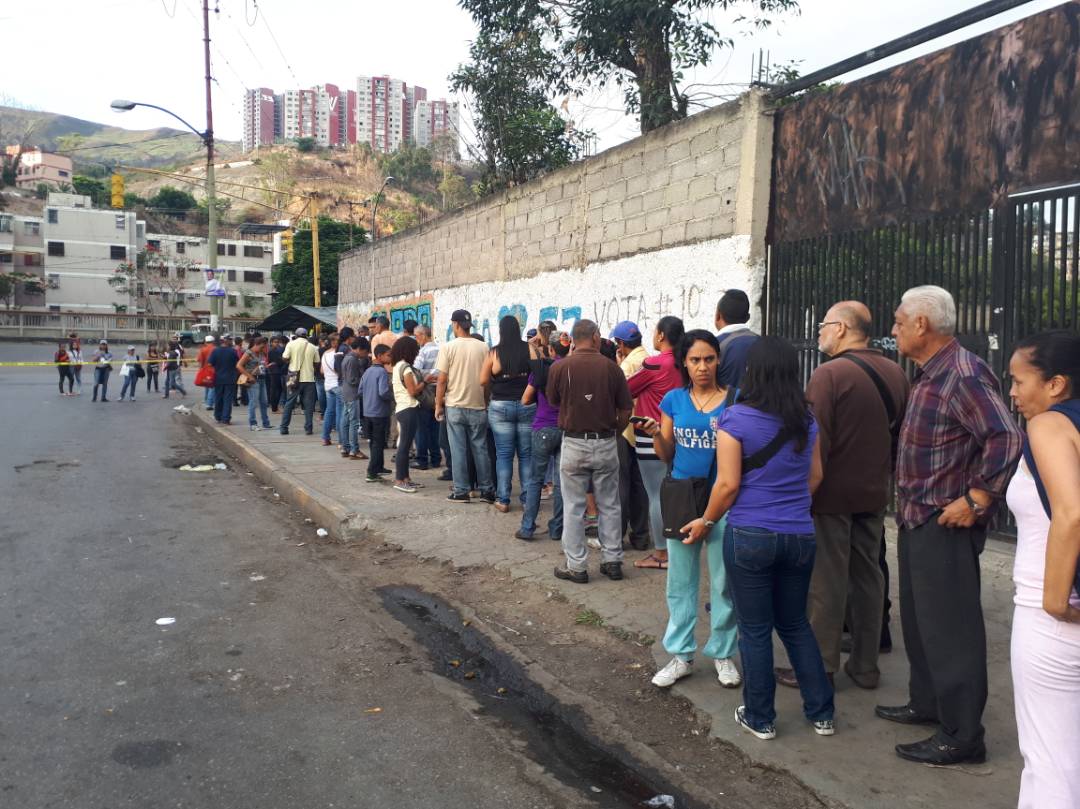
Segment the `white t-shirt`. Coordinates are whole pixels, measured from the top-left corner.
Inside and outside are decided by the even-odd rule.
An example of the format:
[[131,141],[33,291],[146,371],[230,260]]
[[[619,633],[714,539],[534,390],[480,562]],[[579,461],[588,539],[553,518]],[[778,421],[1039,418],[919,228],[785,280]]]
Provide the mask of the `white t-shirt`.
[[[395,365],[392,375],[392,386],[396,405],[395,412],[401,412],[409,408],[418,406],[418,400],[409,394],[408,390],[402,382],[403,368],[406,375],[413,376],[411,367],[403,359]],[[414,381],[419,381],[414,378]]]
[[330,390],[339,386],[339,379],[334,367],[336,354],[335,351],[328,350],[324,352],[321,361],[321,368],[324,379],[325,389]]

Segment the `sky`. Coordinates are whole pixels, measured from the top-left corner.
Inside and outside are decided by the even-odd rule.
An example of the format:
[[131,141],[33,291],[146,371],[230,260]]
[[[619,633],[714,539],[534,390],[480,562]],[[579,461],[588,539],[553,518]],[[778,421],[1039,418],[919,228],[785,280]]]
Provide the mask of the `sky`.
[[[221,138],[239,141],[242,127],[241,100],[245,87],[270,87],[277,91],[326,83],[355,88],[357,75],[388,75],[428,88],[429,98],[455,98],[463,103],[463,152],[477,143],[466,98],[449,94],[446,76],[466,58],[475,29],[471,19],[453,0],[302,0],[210,0],[215,133]],[[201,130],[205,125],[201,0],[39,0],[35,3],[0,0],[0,31],[4,31],[4,63],[10,67],[0,75],[0,101],[134,129],[173,125],[173,120],[152,109],[113,114],[110,101],[121,97],[169,108]],[[706,92],[721,96],[740,91],[749,82],[753,60],[762,48],[774,64],[796,60],[805,74],[977,5],[971,0],[801,0],[801,14],[781,16],[768,31],[745,31],[734,21],[735,12],[714,12],[711,20],[735,45],[718,51],[710,63],[685,77]],[[622,111],[621,90],[589,89],[582,97],[566,100],[565,109],[576,128],[595,132],[600,150],[637,136],[638,123]],[[1037,0],[843,78],[866,75],[1060,4],[1060,0]],[[565,99],[552,99],[561,108]]]

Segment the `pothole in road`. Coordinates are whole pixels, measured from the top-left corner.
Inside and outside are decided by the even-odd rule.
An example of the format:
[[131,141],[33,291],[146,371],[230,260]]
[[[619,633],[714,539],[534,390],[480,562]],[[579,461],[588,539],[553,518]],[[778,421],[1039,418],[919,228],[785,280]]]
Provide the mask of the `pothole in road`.
[[[578,791],[594,805],[606,809],[651,806],[671,806],[680,809],[703,809],[704,805],[682,794],[662,777],[635,761],[629,753],[590,734],[578,710],[563,705],[528,677],[516,660],[495,648],[487,637],[464,621],[456,610],[435,596],[407,587],[382,587],[378,591],[387,612],[410,629],[419,643],[428,649],[437,673],[468,688],[486,715],[499,719],[526,743],[522,750],[562,783]],[[673,796],[674,804],[660,796]]]

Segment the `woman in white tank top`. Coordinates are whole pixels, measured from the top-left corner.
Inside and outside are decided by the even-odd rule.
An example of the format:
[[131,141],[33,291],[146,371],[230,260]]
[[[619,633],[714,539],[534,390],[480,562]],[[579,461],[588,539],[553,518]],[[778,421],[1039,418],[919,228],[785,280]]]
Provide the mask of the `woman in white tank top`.
[[1024,455],[1034,461],[1046,491],[1053,520],[1048,516],[1029,460],[1022,461],[1007,490],[1007,502],[1017,521],[1017,545],[1014,568],[1015,602],[1011,648],[1011,662],[1019,742],[1024,761],[1018,806],[1022,809],[1077,809],[1080,805],[1080,596],[1072,589],[1080,543],[1080,432],[1067,415],[1049,409],[1080,396],[1080,335],[1065,330],[1034,335],[1019,343],[1010,363],[1011,395],[1019,411],[1027,418],[1031,452]]

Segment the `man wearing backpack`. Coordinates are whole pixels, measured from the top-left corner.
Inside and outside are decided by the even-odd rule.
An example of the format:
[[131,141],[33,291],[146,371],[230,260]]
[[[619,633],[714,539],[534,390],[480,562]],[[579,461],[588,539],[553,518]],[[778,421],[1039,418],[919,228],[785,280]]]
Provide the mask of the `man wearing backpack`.
[[[847,616],[852,637],[852,650],[843,670],[861,688],[876,688],[880,675],[878,664],[886,580],[879,563],[890,480],[893,469],[893,441],[903,417],[909,386],[901,367],[878,351],[869,347],[872,325],[870,310],[859,301],[844,301],[831,307],[818,327],[819,349],[832,360],[816,368],[806,389],[817,422],[824,477],[811,502],[817,543],[807,609],[829,678],[840,670],[842,630]],[[776,669],[776,678],[781,685],[798,686],[792,669]]]
[[746,365],[746,358],[750,348],[760,336],[746,326],[750,319],[750,303],[747,295],[743,290],[729,289],[724,292],[717,305],[715,320],[720,346],[720,352],[717,363],[717,375],[719,385],[724,388],[737,387]]

